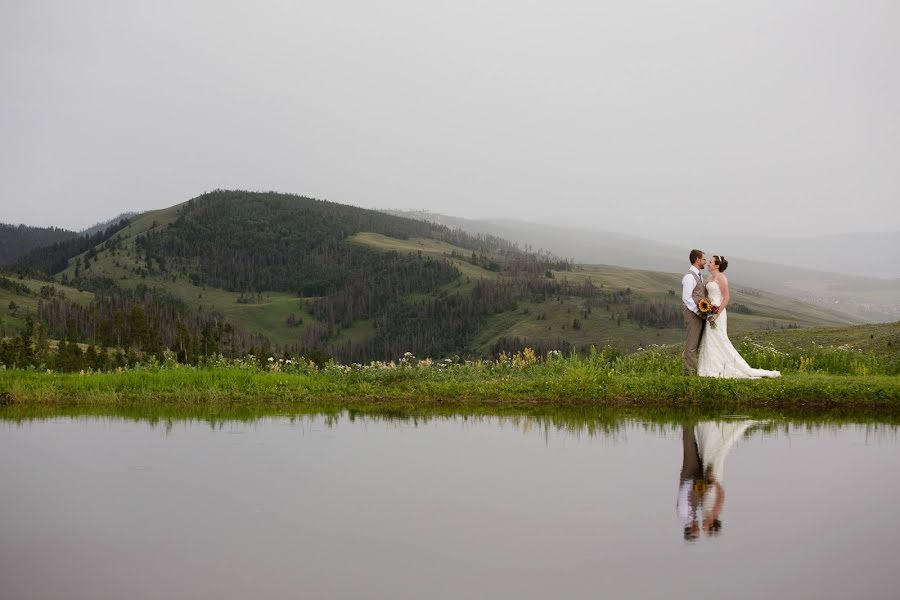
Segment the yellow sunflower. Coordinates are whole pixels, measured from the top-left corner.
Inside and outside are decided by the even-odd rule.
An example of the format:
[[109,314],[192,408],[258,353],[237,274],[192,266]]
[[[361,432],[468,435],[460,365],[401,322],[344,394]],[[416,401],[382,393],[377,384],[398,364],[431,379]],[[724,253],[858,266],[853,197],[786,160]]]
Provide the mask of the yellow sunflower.
[[703,313],[708,313],[711,309],[711,305],[708,299],[705,298],[700,300],[698,304],[698,309]]

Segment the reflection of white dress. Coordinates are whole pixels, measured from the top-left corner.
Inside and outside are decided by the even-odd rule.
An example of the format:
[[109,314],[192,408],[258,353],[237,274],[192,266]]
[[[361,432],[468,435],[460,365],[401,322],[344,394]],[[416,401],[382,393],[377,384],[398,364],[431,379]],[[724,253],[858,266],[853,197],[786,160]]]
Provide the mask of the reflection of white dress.
[[[716,327],[712,328],[709,322],[705,323],[699,351],[698,375],[707,377],[728,378],[748,378],[753,379],[765,377],[780,377],[780,372],[753,368],[744,360],[735,348],[728,337],[727,328],[727,310],[723,309],[715,321]],[[708,282],[707,291],[710,302],[714,305],[721,305],[722,294],[717,282]]]
[[[758,422],[753,420],[739,420],[735,421],[717,422],[711,421],[697,423],[695,432],[700,459],[706,475],[713,481],[723,484],[725,459],[736,442],[745,434],[748,429]],[[711,485],[708,493],[704,495],[701,504],[701,509],[704,514],[708,514],[713,508],[718,498],[718,489]]]
[[[723,484],[725,459],[736,442],[753,426],[760,421],[743,419],[731,421],[708,421],[696,423],[694,430],[699,462],[702,467],[701,479],[709,478],[708,481]],[[681,483],[677,500],[677,512],[686,528],[696,519],[702,521],[704,514],[710,514],[718,499],[718,487],[710,485],[700,501],[699,506],[692,506],[690,495],[695,482],[692,478]]]
[[724,478],[724,467],[725,459],[735,443],[745,434],[748,429],[759,421],[749,419],[728,421],[707,421],[698,423],[695,428],[695,433],[700,460],[705,471],[709,468],[711,477],[721,483]]

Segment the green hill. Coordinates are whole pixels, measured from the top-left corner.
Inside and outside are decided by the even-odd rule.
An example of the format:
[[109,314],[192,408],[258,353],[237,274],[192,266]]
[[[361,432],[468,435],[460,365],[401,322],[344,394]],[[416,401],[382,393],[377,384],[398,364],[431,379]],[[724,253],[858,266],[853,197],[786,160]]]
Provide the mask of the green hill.
[[37,315],[39,300],[53,297],[70,302],[86,308],[94,298],[94,294],[48,281],[24,277],[0,275],[0,339],[8,333],[13,334],[19,331],[24,327],[26,317]]
[[[37,313],[59,337],[73,332],[79,341],[128,345],[152,353],[169,346],[191,362],[209,351],[287,353],[318,357],[333,356],[343,362],[396,358],[409,350],[418,356],[487,355],[528,345],[542,350],[610,345],[625,349],[681,341],[679,275],[622,268],[572,264],[546,253],[530,253],[503,239],[356,207],[287,194],[216,191],[165,209],[144,213],[97,234],[89,248],[59,245],[35,250],[16,265],[90,294],[82,298],[33,298],[20,304]],[[735,289],[731,325],[735,332],[853,324],[853,317],[757,290]]]
[[36,248],[71,239],[79,236],[75,232],[54,227],[45,228],[22,225],[0,224],[0,265],[9,265],[14,263],[26,254]]

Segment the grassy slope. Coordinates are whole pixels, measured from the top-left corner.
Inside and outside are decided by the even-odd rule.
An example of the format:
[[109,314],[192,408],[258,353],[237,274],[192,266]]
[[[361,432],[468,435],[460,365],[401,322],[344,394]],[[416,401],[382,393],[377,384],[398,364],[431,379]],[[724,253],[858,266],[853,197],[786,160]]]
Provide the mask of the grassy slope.
[[[19,283],[25,284],[31,291],[31,295],[24,295],[5,289],[0,288],[0,315],[4,329],[18,331],[25,325],[25,314],[36,314],[40,289],[47,285],[53,285],[58,293],[63,292],[67,299],[85,306],[93,299],[94,295],[89,292],[80,291],[74,288],[55,283],[29,278],[20,278],[14,275],[5,275],[9,278]],[[11,301],[18,307],[14,314],[9,308]]]
[[473,251],[441,241],[431,239],[413,238],[405,240],[392,238],[380,234],[368,232],[362,232],[347,238],[352,243],[359,243],[379,250],[415,253],[420,252],[425,256],[431,256],[437,258],[447,258],[463,275],[472,279],[483,278],[494,278],[497,274],[463,260],[451,258],[452,251],[465,256],[471,255]]
[[[816,306],[801,303],[786,297],[758,290],[746,290],[740,287],[740,282],[731,281],[732,302],[743,304],[752,309],[753,315],[746,315],[734,313],[729,314],[729,324],[734,330],[755,329],[766,321],[770,323],[773,318],[780,324],[795,323],[802,326],[813,326],[827,324],[860,324],[864,321],[839,312]],[[589,279],[595,283],[618,289],[629,287],[636,291],[658,299],[673,298],[669,294],[670,289],[674,294],[676,303],[680,292],[680,283],[681,275],[649,271],[644,271],[599,265],[580,265],[573,273],[559,272],[555,275],[573,280]]]
[[749,333],[744,336],[758,342],[766,344],[780,350],[805,350],[817,347],[847,347],[858,350],[866,354],[878,356],[894,361],[900,361],[900,322],[895,323],[866,325],[847,327],[834,327],[777,331]]
[[[273,342],[280,345],[293,343],[301,337],[303,329],[316,321],[300,307],[293,294],[263,292],[262,301],[254,304],[237,304],[239,293],[195,286],[182,274],[175,278],[156,275],[141,277],[132,270],[145,265],[137,259],[133,243],[134,236],[176,220],[179,206],[169,208],[142,214],[120,233],[124,240],[125,251],[113,256],[107,251],[101,251],[87,273],[112,277],[122,287],[133,287],[142,284],[162,287],[191,305],[221,312],[228,320],[245,329],[264,334]],[[680,328],[644,329],[622,317],[621,325],[615,310],[626,311],[625,307],[615,307],[612,313],[594,308],[588,319],[581,316],[582,299],[570,298],[561,303],[550,300],[543,303],[520,302],[518,310],[491,316],[473,346],[478,351],[487,351],[501,336],[534,339],[566,339],[579,346],[596,345],[611,345],[626,349],[653,344],[678,343],[683,335]],[[731,314],[730,326],[735,333],[792,325],[804,327],[853,323],[852,317],[810,305],[800,304],[763,291],[753,295],[741,292],[734,283],[734,301],[750,306],[754,315]],[[358,233],[347,240],[383,251],[420,252],[424,255],[450,259],[462,273],[464,279],[444,286],[448,292],[467,293],[477,277],[494,278],[502,276],[459,259],[451,259],[451,251],[467,257],[472,251],[435,240],[416,238],[400,240],[373,233]],[[555,277],[573,280],[589,279],[612,289],[630,288],[646,297],[677,302],[667,291],[678,291],[679,275],[592,265],[579,265],[572,271],[555,273]],[[373,333],[371,322],[361,322],[339,333],[336,341],[365,339]],[[291,312],[303,320],[303,326],[289,327],[285,320]],[[572,320],[577,317],[583,326],[577,331],[572,330]],[[74,260],[65,271],[71,279],[74,275]],[[546,313],[546,320],[538,320],[537,315]]]
[[[519,337],[533,340],[563,338],[579,346],[608,345],[630,349],[651,344],[679,343],[683,336],[682,328],[654,329],[642,328],[622,317],[620,324],[616,311],[625,307],[617,307],[610,312],[594,309],[586,319],[581,315],[583,299],[567,298],[561,303],[552,299],[542,303],[520,302],[517,310],[491,316],[482,332],[474,340],[476,350],[486,351],[501,337]],[[730,327],[736,333],[790,326],[811,327],[825,325],[859,323],[857,319],[838,312],[797,302],[784,297],[756,290],[749,292],[736,289],[733,293],[734,300],[751,308],[752,315],[730,314]],[[680,275],[596,265],[579,265],[572,271],[556,271],[554,277],[572,281],[591,280],[594,284],[620,290],[629,287],[634,291],[652,299],[676,302],[680,283]],[[421,252],[425,255],[448,258],[452,251],[466,255],[468,251],[442,242],[424,239],[397,240],[376,234],[364,233],[354,236],[354,241],[384,250]],[[452,260],[464,274],[470,277],[498,277],[498,275],[461,260]],[[581,328],[575,331],[572,326],[575,317],[580,321]],[[542,313],[547,319],[537,319]]]
[[[230,322],[249,331],[263,333],[275,344],[283,345],[292,343],[299,339],[303,327],[315,321],[311,315],[300,307],[297,296],[280,292],[264,292],[260,301],[247,304],[238,303],[241,294],[214,288],[195,286],[186,276],[178,275],[175,279],[157,274],[143,278],[132,270],[146,265],[143,261],[138,261],[134,248],[134,238],[156,227],[162,227],[176,219],[180,205],[142,214],[119,233],[123,240],[124,250],[113,256],[110,251],[99,251],[97,259],[86,272],[91,275],[112,277],[121,288],[132,289],[141,284],[163,288],[191,306],[221,312]],[[285,322],[291,313],[303,320],[304,325],[292,327]],[[62,272],[73,278],[75,267],[73,259],[67,269]]]
[[[498,273],[490,271],[461,259],[450,257],[454,251],[459,255],[470,256],[472,252],[470,250],[437,240],[418,238],[412,238],[405,240],[392,238],[380,234],[368,232],[361,232],[347,238],[352,243],[361,244],[380,251],[391,251],[417,253],[435,258],[444,258],[451,262],[461,273],[462,281],[445,285],[444,289],[449,292],[468,293],[474,285],[474,281],[481,278],[492,279],[500,277]],[[468,283],[464,282],[467,277]]]
[[[609,312],[595,307],[586,319],[581,314],[582,300],[573,298],[541,303],[520,303],[518,318],[507,314],[494,316],[477,344],[486,349],[501,336],[534,339],[563,337],[580,346],[594,344],[600,346],[609,345],[629,349],[655,344],[679,343],[684,336],[681,327],[661,329],[645,328],[624,319],[628,307],[615,305]],[[729,330],[736,334],[790,326],[809,327],[840,324],[851,324],[859,321],[842,313],[801,303],[773,294],[756,290],[744,291],[733,283],[732,301],[748,306],[752,311],[751,315],[729,313]],[[610,289],[630,289],[645,298],[677,303],[680,292],[680,275],[596,265],[577,265],[571,272],[554,271],[555,277],[572,281],[589,280]],[[574,318],[579,318],[581,329],[577,331],[571,329]],[[546,320],[536,319],[541,312],[546,313]],[[619,312],[623,313],[621,325],[617,317]]]

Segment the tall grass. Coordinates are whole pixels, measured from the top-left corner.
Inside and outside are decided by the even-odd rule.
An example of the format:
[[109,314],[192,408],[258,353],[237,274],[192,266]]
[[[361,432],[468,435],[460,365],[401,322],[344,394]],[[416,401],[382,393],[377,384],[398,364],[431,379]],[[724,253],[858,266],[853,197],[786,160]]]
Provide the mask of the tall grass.
[[528,348],[513,355],[501,354],[497,360],[419,359],[408,353],[396,361],[343,365],[331,361],[320,367],[312,362],[251,357],[236,359],[214,357],[202,366],[180,365],[170,358],[112,372],[54,373],[36,370],[0,370],[0,404],[120,406],[124,403],[205,405],[327,403],[344,407],[374,403],[401,409],[442,404],[525,406],[543,403],[665,407],[690,406],[729,410],[757,407],[812,407],[848,410],[875,410],[900,415],[900,380],[895,363],[844,349],[785,352],[753,344],[742,349],[753,366],[780,369],[784,377],[765,380],[731,380],[680,376],[681,358],[677,347],[652,347],[628,356],[610,348],[565,356],[555,352],[541,358]]
[[740,346],[740,353],[754,368],[775,369],[786,372],[865,376],[870,375],[900,375],[900,361],[864,353],[846,346],[833,347],[820,345],[813,342],[809,347],[786,350],[780,350],[751,341],[746,339]]
[[[592,346],[587,352],[564,355],[555,350],[542,357],[528,347],[514,354],[501,353],[496,360],[462,360],[456,356],[439,360],[417,358],[409,352],[395,361],[342,364],[331,360],[321,365],[301,359],[281,359],[249,355],[243,358],[226,358],[221,355],[213,355],[197,366],[179,364],[169,350],[161,362],[152,356],[148,361],[117,369],[117,373],[130,372],[190,371],[205,372],[213,370],[245,372],[299,374],[329,379],[386,384],[424,380],[479,381],[515,373],[520,378],[568,377],[592,379],[614,377],[679,376],[682,369],[681,346],[652,346],[628,355],[612,347],[598,349]],[[751,340],[743,340],[739,352],[753,367],[780,371],[784,374],[811,374],[849,376],[900,376],[900,361],[859,351],[848,347],[826,347],[812,343],[811,347],[785,350],[757,343]],[[46,369],[39,367],[27,370],[51,373]]]
[[404,410],[449,405],[526,407],[543,404],[563,405],[634,406],[663,408],[684,407],[730,410],[742,410],[753,407],[779,408],[800,407],[816,409],[877,410],[900,415],[900,378],[874,375],[848,376],[793,374],[777,379],[757,380],[730,380],[664,375],[618,375],[590,368],[587,361],[565,363],[555,376],[543,368],[533,368],[460,377],[428,370],[410,371],[405,377],[382,373],[279,373],[229,368],[206,369],[138,370],[84,374],[0,370],[0,404],[35,406],[103,406],[107,407],[177,405],[199,407],[264,405],[292,410],[299,405],[320,404],[349,408],[374,404]]

